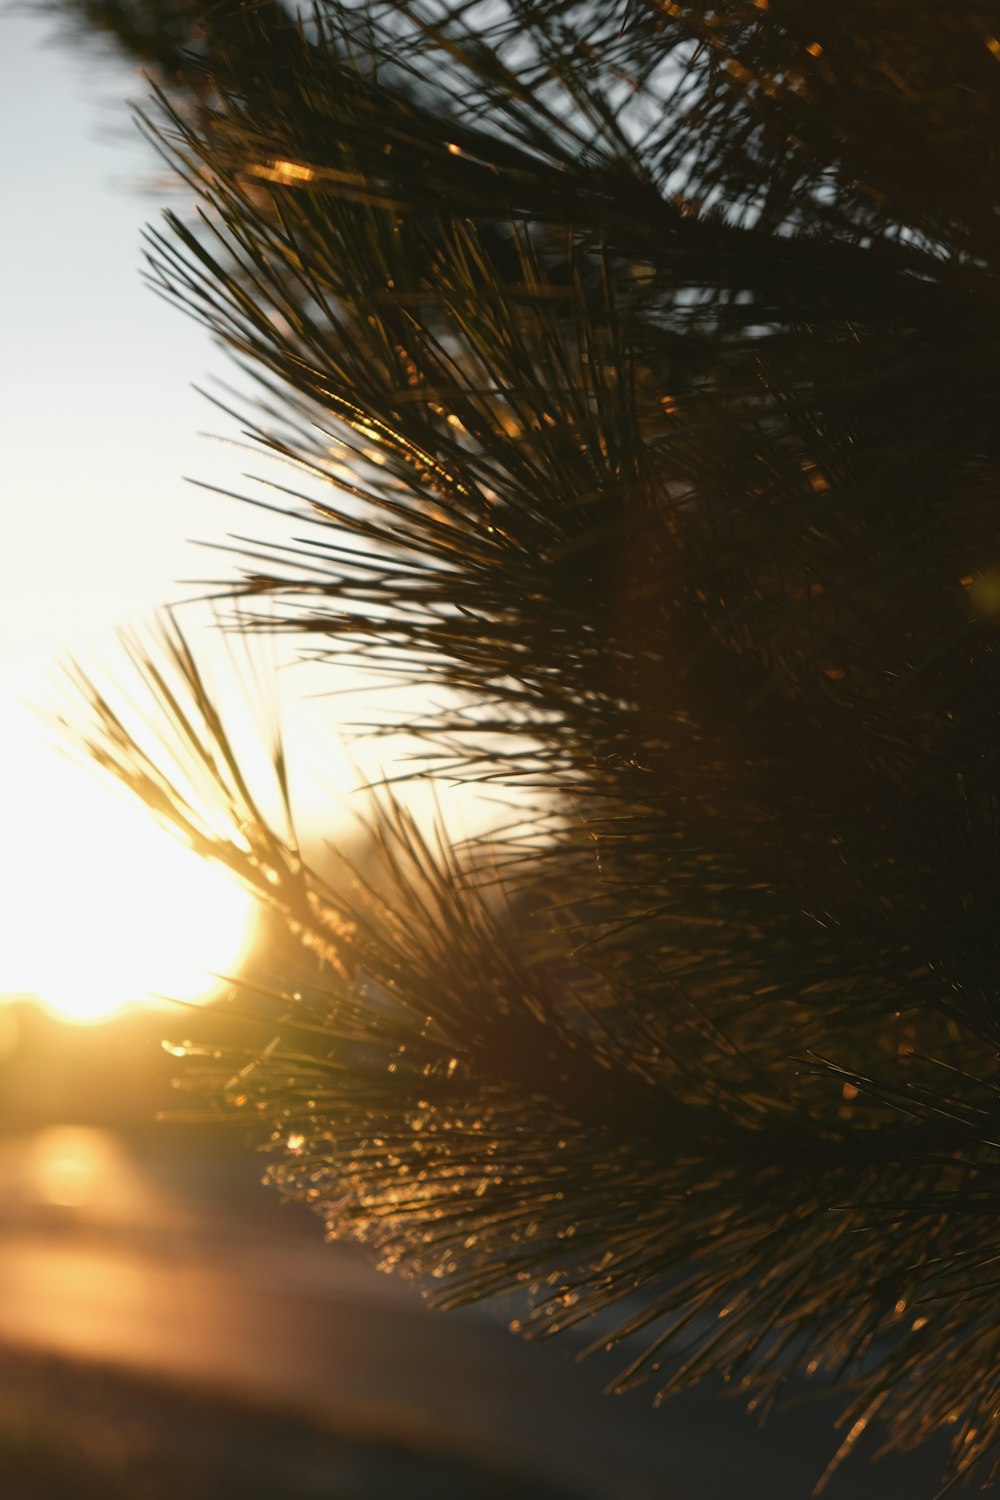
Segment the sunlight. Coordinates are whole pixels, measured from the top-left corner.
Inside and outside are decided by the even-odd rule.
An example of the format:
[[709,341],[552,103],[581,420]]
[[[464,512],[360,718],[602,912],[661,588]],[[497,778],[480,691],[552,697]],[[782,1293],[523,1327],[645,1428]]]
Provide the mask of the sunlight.
[[153,1002],[156,995],[187,1001],[206,999],[219,987],[213,973],[231,973],[251,939],[255,907],[252,898],[221,870],[208,865],[156,824],[144,809],[44,744],[29,716],[13,709],[0,716],[5,745],[5,773],[0,802],[6,856],[0,870],[0,909],[4,913],[0,946],[0,997],[33,996],[66,1021],[86,1023],[105,1019],[134,1001]]
[[110,1131],[86,1126],[58,1125],[45,1128],[33,1136],[19,1152],[22,1179],[21,1190],[26,1198],[38,1205],[58,1209],[89,1210],[115,1208],[121,1218],[120,1199],[135,1212],[134,1198],[141,1197],[143,1183],[132,1170],[119,1140]]

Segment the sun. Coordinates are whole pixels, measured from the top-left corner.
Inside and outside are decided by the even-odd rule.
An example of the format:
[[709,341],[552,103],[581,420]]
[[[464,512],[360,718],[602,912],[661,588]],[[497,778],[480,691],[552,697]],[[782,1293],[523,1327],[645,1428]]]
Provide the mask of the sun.
[[187,1001],[209,998],[219,986],[218,974],[231,973],[252,939],[255,913],[253,898],[222,870],[209,865],[160,827],[140,805],[23,733],[23,721],[9,726],[15,733],[6,740],[9,754],[0,806],[5,851],[0,874],[0,996],[33,996],[60,1018],[81,1023],[101,1021],[134,1002],[154,1003],[157,996]]

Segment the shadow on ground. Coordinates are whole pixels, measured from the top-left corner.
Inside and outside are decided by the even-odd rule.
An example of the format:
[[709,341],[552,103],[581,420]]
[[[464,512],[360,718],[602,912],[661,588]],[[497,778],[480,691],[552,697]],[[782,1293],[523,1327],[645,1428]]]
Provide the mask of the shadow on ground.
[[573,1491],[434,1451],[422,1451],[374,1433],[349,1434],[300,1422],[294,1415],[196,1388],[180,1386],[108,1367],[12,1350],[0,1351],[0,1467],[5,1495],[23,1500],[211,1500],[227,1495],[246,1500],[446,1500],[577,1500]]

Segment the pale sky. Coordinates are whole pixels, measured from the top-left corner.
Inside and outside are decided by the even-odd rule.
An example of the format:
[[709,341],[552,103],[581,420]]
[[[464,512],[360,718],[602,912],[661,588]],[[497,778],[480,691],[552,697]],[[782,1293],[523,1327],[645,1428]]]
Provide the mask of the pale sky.
[[220,480],[233,475],[232,457],[197,436],[199,429],[218,424],[212,411],[190,388],[190,382],[226,369],[204,332],[144,288],[140,279],[140,231],[166,199],[137,191],[136,184],[156,173],[156,161],[131,127],[123,96],[141,97],[142,81],[124,68],[44,43],[52,23],[0,18],[0,108],[8,150],[4,176],[4,234],[0,240],[0,284],[4,288],[2,397],[3,431],[3,612],[0,634],[4,672],[15,674],[71,644],[80,651],[103,643],[116,624],[147,615],[152,604],[177,595],[176,580],[212,566],[185,543],[192,534],[215,538],[234,525],[234,505],[183,484],[183,473]]
[[[6,152],[0,260],[3,307],[0,386],[0,848],[0,993],[43,987],[39,954],[54,943],[60,955],[47,983],[65,988],[100,966],[99,954],[120,940],[123,924],[138,929],[142,912],[123,915],[130,900],[148,908],[171,900],[162,885],[170,858],[158,841],[142,856],[145,826],[116,845],[108,830],[125,816],[101,786],[50,748],[50,733],[23,704],[53,702],[58,690],[57,662],[69,656],[114,670],[116,629],[147,622],[158,607],[184,596],[177,580],[219,575],[227,560],[192,546],[190,538],[221,541],[229,531],[260,532],[262,522],[242,506],[183,482],[186,475],[239,489],[249,456],[200,434],[238,437],[238,428],[190,388],[232,372],[202,328],[154,295],[141,282],[140,232],[170,198],[148,186],[162,168],[131,125],[124,98],[142,99],[143,81],[122,64],[51,42],[52,23],[0,14],[0,112]],[[368,701],[303,699],[304,689],[343,685],[325,677],[302,681],[295,670],[281,673],[283,714],[293,754],[299,746],[299,803],[304,822],[332,825],[353,773],[337,742],[337,722],[365,715]],[[78,930],[65,930],[66,903],[79,908]],[[375,753],[352,751],[374,776]],[[103,882],[100,920],[90,906]],[[231,960],[214,953],[201,962],[221,966]],[[463,805],[455,826],[471,826]],[[127,810],[137,829],[145,815]]]

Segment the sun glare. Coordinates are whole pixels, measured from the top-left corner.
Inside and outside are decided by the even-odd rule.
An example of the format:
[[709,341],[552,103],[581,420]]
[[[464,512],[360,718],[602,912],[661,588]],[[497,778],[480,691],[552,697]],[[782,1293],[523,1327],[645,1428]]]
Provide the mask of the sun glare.
[[141,807],[36,742],[10,770],[0,802],[5,834],[5,857],[0,878],[3,929],[0,938],[0,997],[33,996],[62,1018],[82,1024],[105,1019],[132,1002],[152,1001],[157,995],[185,1001],[206,999],[219,987],[215,974],[231,972],[253,936],[254,900],[222,871],[210,866],[160,828]]

